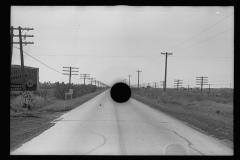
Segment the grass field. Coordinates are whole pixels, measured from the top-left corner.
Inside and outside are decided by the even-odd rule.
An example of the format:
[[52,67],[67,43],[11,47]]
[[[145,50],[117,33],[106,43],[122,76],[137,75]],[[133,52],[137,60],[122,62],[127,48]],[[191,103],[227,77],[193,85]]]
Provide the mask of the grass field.
[[133,90],[132,94],[132,98],[133,98],[144,103],[173,117],[184,122],[198,130],[202,132],[210,135],[226,142],[228,146],[233,147],[233,94],[228,92],[214,91],[216,92],[209,95],[205,94],[202,96],[197,92],[191,92],[183,91],[179,93],[175,92],[172,90],[168,90],[166,96],[162,96],[162,91],[158,92],[157,90],[149,90],[141,89],[138,95],[137,90]]

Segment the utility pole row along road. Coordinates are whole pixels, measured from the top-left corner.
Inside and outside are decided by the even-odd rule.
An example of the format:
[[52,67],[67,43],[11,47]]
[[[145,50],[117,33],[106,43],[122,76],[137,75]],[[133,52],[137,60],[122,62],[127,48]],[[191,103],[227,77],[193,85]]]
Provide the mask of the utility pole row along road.
[[203,134],[164,114],[145,105],[131,98],[127,103],[117,103],[112,100],[110,94],[110,88],[104,92],[78,107],[61,116],[61,117],[54,121],[55,125],[30,141],[24,144],[19,148],[12,152],[11,155],[21,155],[25,154],[32,155],[177,155],[233,155],[233,150],[220,143],[218,140]]

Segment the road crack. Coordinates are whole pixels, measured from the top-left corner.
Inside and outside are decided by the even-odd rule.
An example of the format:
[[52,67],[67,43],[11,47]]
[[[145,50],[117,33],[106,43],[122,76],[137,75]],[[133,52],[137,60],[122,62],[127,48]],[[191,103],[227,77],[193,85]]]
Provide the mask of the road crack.
[[118,127],[119,138],[120,146],[121,151],[122,155],[126,155],[126,151],[124,145],[124,140],[122,132],[119,121],[122,121],[120,120],[119,119],[118,113],[116,107],[117,106],[114,106],[116,118],[117,123]]
[[97,149],[102,146],[105,145],[107,140],[106,141],[106,137],[98,133],[92,131],[86,128],[81,124],[83,124],[88,121],[97,117],[107,114],[110,114],[108,113],[103,113],[105,114],[101,114],[93,117],[84,121],[79,125],[87,131],[100,136],[103,138],[104,142],[100,145],[87,152],[85,155],[86,155]]

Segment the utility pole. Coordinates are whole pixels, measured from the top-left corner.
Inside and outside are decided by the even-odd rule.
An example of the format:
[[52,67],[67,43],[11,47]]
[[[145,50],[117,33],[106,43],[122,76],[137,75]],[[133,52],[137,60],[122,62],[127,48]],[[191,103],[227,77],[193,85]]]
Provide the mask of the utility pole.
[[[207,84],[208,83],[206,78],[208,78],[208,77],[204,77],[202,76],[202,77],[196,77],[196,79],[197,80],[196,83],[198,83],[198,84],[195,85],[201,85],[201,95],[202,95],[202,88],[203,88],[203,85],[209,85]],[[201,83],[199,84],[199,83]],[[200,80],[200,81],[199,81]]]
[[93,79],[96,79],[94,78],[89,78],[91,81],[91,86],[92,84]]
[[211,85],[213,84],[209,84],[209,95],[210,93],[210,85]]
[[91,74],[80,74],[80,79],[84,79],[84,86],[85,84],[85,79],[89,79],[90,78],[89,75]]
[[141,71],[137,70],[139,71],[135,71],[138,72],[138,95],[139,93],[139,72],[143,72]]
[[155,83],[155,89],[156,87],[156,83],[158,82],[152,82]]
[[96,87],[96,84],[97,80],[94,80],[95,84]]
[[166,93],[166,85],[167,71],[167,59],[168,55],[172,55],[172,53],[169,53],[165,52],[167,53],[162,53],[160,54],[165,54],[166,58],[165,63],[165,78],[164,83],[165,81],[164,90],[164,96]]
[[[18,28],[14,28],[12,25],[10,28],[11,29],[10,33],[11,39],[10,37],[11,41],[10,50],[11,51],[10,56],[11,56],[10,61],[10,69],[11,71],[12,55],[13,44],[20,44],[20,48],[21,64],[21,70],[22,82],[23,92],[27,91],[26,90],[25,73],[24,64],[23,49],[23,45],[21,44],[26,44],[24,45],[30,44],[34,44],[34,42],[22,42],[22,31],[26,30],[30,31],[28,30],[35,30],[32,28],[22,28],[19,26]],[[13,42],[13,37],[19,37],[19,42]],[[19,30],[19,35],[14,35],[13,31],[15,30]],[[35,37],[32,35],[26,35],[26,33],[23,37],[25,41],[26,37]],[[10,76],[11,78],[11,73]]]
[[180,85],[181,87],[182,83],[182,80],[176,79],[178,80],[174,80],[174,87],[177,86],[177,89],[174,88],[175,91],[176,89],[178,93],[178,89]]
[[165,81],[160,81],[160,85],[161,87],[162,85],[164,90],[165,82]]
[[[13,26],[11,26],[10,30],[11,28],[10,35],[10,68],[11,70],[12,57],[13,43]],[[11,73],[10,76],[11,78]]]
[[62,70],[67,72],[69,73],[61,73],[64,75],[69,75],[69,90],[71,87],[71,76],[74,75],[79,75],[77,74],[72,74],[72,72],[77,72],[79,71],[74,71],[71,69],[77,69],[79,68],[71,67],[64,67],[62,68],[67,68],[70,70]]
[[129,76],[129,88],[130,86],[130,79],[131,75],[127,75]]

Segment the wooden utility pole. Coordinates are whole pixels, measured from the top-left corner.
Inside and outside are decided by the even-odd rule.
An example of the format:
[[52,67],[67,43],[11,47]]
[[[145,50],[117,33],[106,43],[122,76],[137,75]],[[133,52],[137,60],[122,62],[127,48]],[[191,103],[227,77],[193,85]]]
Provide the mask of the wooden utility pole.
[[96,84],[97,80],[94,80],[95,84],[96,87]]
[[[203,76],[202,77],[196,77],[197,78],[196,80],[197,80],[196,83],[199,83],[195,85],[201,85],[201,95],[202,95],[202,88],[203,88],[203,85],[209,85],[207,84],[208,82],[207,82],[207,79],[204,79],[204,78],[208,78],[208,77],[203,77]],[[199,81],[199,80],[201,80]],[[200,83],[200,84],[199,84]]]
[[25,78],[24,63],[23,53],[22,42],[21,28],[19,25],[19,36],[20,48],[21,62],[21,69],[22,77],[23,91],[24,93],[26,91]]
[[164,81],[160,81],[160,86],[164,86],[163,87],[164,90],[165,82]]
[[[22,42],[22,31],[25,30],[35,30],[32,28],[22,28],[19,26],[18,28],[14,28],[12,25],[10,28],[11,29],[10,33],[11,39],[10,37],[11,41],[10,50],[11,51],[10,56],[11,56],[10,61],[10,69],[11,71],[12,55],[13,44],[20,44],[20,48],[21,64],[21,70],[22,82],[23,92],[27,91],[26,90],[25,73],[24,65],[23,48],[22,44],[26,44],[24,45],[31,44],[35,44],[32,42]],[[19,37],[19,42],[13,42],[13,37]],[[14,35],[13,30],[19,30],[19,35]],[[35,37],[32,35],[24,35],[23,37],[25,41],[26,37]],[[11,78],[11,73],[10,76]]]
[[[177,93],[178,91],[179,86],[183,85],[182,84],[182,80],[176,79],[178,80],[174,80],[174,87],[177,86]],[[174,90],[176,90],[175,87]]]
[[139,71],[135,71],[138,72],[138,95],[139,93],[139,72],[143,72],[141,71],[137,70]]
[[210,93],[210,85],[211,85],[213,84],[209,84],[209,95]]
[[84,79],[84,86],[85,84],[85,79],[89,79],[90,77],[89,78],[90,74],[80,74],[80,79]]
[[167,59],[168,55],[172,55],[172,53],[166,53],[168,52],[164,53],[160,53],[163,54],[166,56],[165,65],[165,78],[164,83],[165,81],[164,90],[164,96],[166,93],[166,85],[167,71]]
[[77,74],[72,74],[72,72],[77,72],[79,71],[74,71],[71,69],[77,69],[79,68],[71,67],[62,67],[64,68],[68,68],[71,70],[62,70],[67,72],[69,73],[63,73],[61,74],[68,75],[69,75],[69,88],[71,88],[71,76],[74,75],[79,75]]
[[[11,28],[10,35],[10,71],[11,69],[12,57],[13,43],[13,26],[11,26],[10,30]],[[10,76],[11,78],[11,73]]]
[[91,81],[91,86],[92,84],[93,79],[96,79],[94,78],[89,78]]
[[155,89],[156,87],[156,83],[158,82],[154,82],[155,84]]
[[131,75],[127,75],[129,76],[129,88],[130,86],[130,79]]

